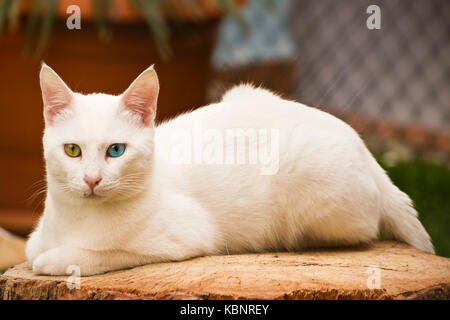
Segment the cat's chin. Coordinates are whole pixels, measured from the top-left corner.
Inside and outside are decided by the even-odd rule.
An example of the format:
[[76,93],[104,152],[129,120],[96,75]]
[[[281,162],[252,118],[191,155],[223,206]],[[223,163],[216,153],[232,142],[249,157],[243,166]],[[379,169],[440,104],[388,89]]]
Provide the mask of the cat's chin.
[[95,194],[90,194],[88,195],[83,195],[83,198],[88,199],[96,200],[97,199],[101,199],[105,197]]
[[134,197],[131,195],[127,196],[127,197],[110,194],[104,195],[106,194],[82,194],[82,195],[78,197],[79,201],[80,201],[86,204],[91,204],[100,205],[109,202],[123,201]]
[[100,195],[93,193],[89,193],[91,194],[83,194],[81,197],[81,199],[87,202],[96,203],[101,203],[106,201],[107,199],[107,197],[102,195]]

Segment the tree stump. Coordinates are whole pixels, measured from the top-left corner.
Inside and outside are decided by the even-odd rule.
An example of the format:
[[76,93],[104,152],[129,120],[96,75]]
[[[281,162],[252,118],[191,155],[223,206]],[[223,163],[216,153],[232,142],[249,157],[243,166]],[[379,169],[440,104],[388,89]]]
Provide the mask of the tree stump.
[[87,277],[81,277],[78,289],[71,278],[67,277],[34,276],[28,264],[24,263],[11,268],[0,277],[0,299],[7,299],[450,299],[450,259],[426,253],[405,244],[393,241],[375,241],[372,245],[356,248],[312,250],[294,253],[288,252],[200,257],[188,261],[154,264]]

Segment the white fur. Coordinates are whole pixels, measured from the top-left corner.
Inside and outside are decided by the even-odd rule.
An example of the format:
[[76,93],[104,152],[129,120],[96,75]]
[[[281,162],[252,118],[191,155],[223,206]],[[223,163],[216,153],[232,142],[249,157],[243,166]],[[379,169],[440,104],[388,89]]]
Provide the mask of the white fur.
[[[47,171],[48,190],[44,212],[27,245],[26,253],[35,273],[55,275],[66,274],[68,265],[78,265],[83,276],[149,263],[188,259],[194,256],[275,250],[294,250],[314,246],[345,246],[368,242],[376,238],[380,226],[394,236],[423,250],[434,252],[430,240],[417,218],[408,196],[397,189],[374,159],[356,132],[348,125],[329,114],[296,102],[284,100],[268,91],[242,84],[227,92],[221,101],[182,115],[155,128],[139,124],[137,119],[120,110],[121,97],[102,94],[85,95],[74,93],[68,113],[51,125],[47,123],[43,140]],[[194,121],[200,121],[209,127],[224,130],[228,128],[276,128],[280,131],[279,170],[275,175],[261,175],[256,165],[223,165],[173,164],[170,159],[171,136],[176,129],[192,130]],[[90,188],[82,181],[85,173],[101,173],[103,179],[97,189],[102,198],[92,199],[83,196]],[[128,143],[124,156],[105,160],[105,150],[111,143]],[[63,151],[63,143],[77,143],[83,150],[83,158],[70,158]]]

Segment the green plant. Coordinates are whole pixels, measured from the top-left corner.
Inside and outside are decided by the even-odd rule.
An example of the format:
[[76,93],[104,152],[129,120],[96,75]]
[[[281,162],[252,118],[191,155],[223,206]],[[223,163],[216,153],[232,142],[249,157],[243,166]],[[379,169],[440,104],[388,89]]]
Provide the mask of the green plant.
[[[172,12],[171,17],[177,17],[170,0],[127,0],[144,19],[148,25],[160,55],[164,58],[170,57],[171,51],[169,43],[170,35],[170,29],[168,23],[168,13]],[[24,53],[29,53],[32,49],[33,42],[40,27],[37,45],[35,49],[35,56],[41,56],[48,44],[54,24],[58,0],[33,0],[27,17],[24,44]],[[111,0],[91,0],[98,32],[100,38],[105,38],[110,31],[109,22],[109,14],[114,8],[114,2]],[[4,0],[0,2],[0,41],[6,25],[9,24],[11,30],[16,29],[19,22],[21,0]],[[241,20],[234,0],[209,0],[223,12],[231,14]],[[192,12],[198,12],[200,20],[202,13],[200,0],[183,0],[183,6],[189,6]]]
[[446,257],[450,257],[450,202],[448,201],[450,186],[450,166],[447,164],[441,164],[429,162],[421,159],[416,159],[402,160],[390,166],[382,160],[382,157],[378,156],[377,158],[379,162],[385,169],[392,180],[399,188],[410,196],[419,214],[419,218],[431,237],[437,254]]

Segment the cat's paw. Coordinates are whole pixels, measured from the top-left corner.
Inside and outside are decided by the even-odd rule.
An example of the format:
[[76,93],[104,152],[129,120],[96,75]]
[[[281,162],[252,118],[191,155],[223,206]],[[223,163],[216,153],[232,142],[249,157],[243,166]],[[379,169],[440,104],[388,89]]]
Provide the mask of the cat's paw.
[[25,251],[25,255],[28,261],[32,262],[43,252],[40,240],[38,235],[36,231],[30,235],[30,236],[26,244]]
[[71,275],[71,268],[69,268],[71,265],[67,260],[63,251],[57,248],[45,252],[39,255],[33,262],[32,267],[33,273],[41,275],[55,275],[53,276],[62,275]]

